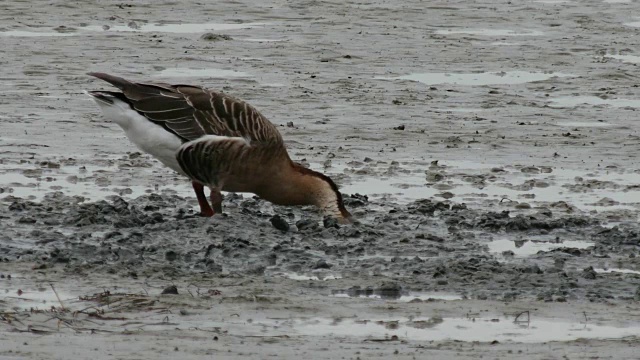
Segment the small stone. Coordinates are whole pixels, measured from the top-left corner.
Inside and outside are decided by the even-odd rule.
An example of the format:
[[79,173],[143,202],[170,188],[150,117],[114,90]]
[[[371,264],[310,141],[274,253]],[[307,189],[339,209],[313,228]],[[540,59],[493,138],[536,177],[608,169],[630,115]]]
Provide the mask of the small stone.
[[323,220],[323,224],[325,228],[339,228],[338,220],[332,217],[326,216]]
[[75,32],[76,30],[76,29],[72,27],[69,27],[62,25],[59,26],[53,29],[54,30],[60,33],[68,33]]
[[456,196],[452,193],[447,191],[442,193],[437,194],[435,195],[443,198],[446,199],[454,198],[452,197]]
[[451,210],[454,211],[458,211],[467,209],[467,207],[465,203],[460,203],[462,204],[455,204],[451,206]]
[[534,166],[527,166],[521,168],[521,172],[531,174],[535,174],[540,173],[540,169]]
[[361,234],[360,233],[356,228],[350,225],[341,228],[338,232],[340,236],[349,237],[357,237]]
[[178,291],[176,286],[174,285],[173,285],[166,287],[161,293],[162,295],[169,294],[178,295]]
[[286,220],[285,220],[281,217],[278,215],[274,215],[270,220],[271,224],[277,229],[282,231],[285,232],[289,230],[289,225]]
[[288,121],[290,122],[287,122],[286,126],[292,128],[294,127],[294,123],[292,121]]
[[325,261],[327,260],[321,259],[317,261],[313,268],[316,269],[330,269],[333,265],[330,264]]
[[582,273],[582,277],[586,279],[593,280],[597,278],[597,274],[595,270],[592,266],[588,266],[590,267],[585,268]]
[[377,290],[380,294],[386,297],[400,297],[402,293],[402,287],[400,284],[393,282],[386,282],[381,285]]
[[446,177],[444,175],[436,171],[427,171],[426,174],[426,180],[429,182],[437,182],[442,180]]
[[20,203],[16,201],[15,201],[10,205],[9,206],[9,210],[12,211],[22,211],[26,209],[26,205],[24,203]]
[[165,259],[168,261],[172,262],[176,260],[177,258],[177,253],[174,251],[170,250],[165,253]]
[[296,227],[300,230],[316,229],[320,226],[319,225],[316,221],[309,219],[301,219],[296,222]]
[[36,223],[36,219],[33,218],[28,216],[24,216],[17,220],[18,223],[27,224],[32,224]]
[[232,37],[227,35],[222,34],[206,33],[199,37],[203,40],[208,41],[219,41],[232,40]]

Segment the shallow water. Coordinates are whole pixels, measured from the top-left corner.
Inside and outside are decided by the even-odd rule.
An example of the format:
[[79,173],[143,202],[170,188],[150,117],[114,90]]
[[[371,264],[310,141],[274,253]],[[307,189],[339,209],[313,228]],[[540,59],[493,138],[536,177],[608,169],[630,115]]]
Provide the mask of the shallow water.
[[443,29],[441,30],[436,30],[435,34],[445,35],[454,34],[462,34],[477,35],[493,37],[510,36],[541,36],[545,34],[541,31],[535,30],[530,30],[522,29],[518,30],[502,29]]
[[623,61],[623,62],[632,63],[640,63],[640,56],[634,55],[628,55],[612,54],[609,54],[605,55],[605,58],[610,58]]
[[571,248],[584,249],[595,246],[593,242],[571,240],[559,242],[551,242],[535,240],[525,240],[515,241],[508,239],[500,239],[488,242],[489,251],[493,253],[500,254],[506,251],[511,251],[516,256],[529,256],[534,255],[541,251],[544,252],[560,248]]
[[562,97],[551,99],[551,104],[548,106],[561,108],[564,107],[574,107],[582,105],[605,105],[613,107],[631,107],[636,108],[640,107],[640,99],[605,99],[595,96],[568,96],[566,97]]
[[252,77],[248,73],[232,70],[210,68],[204,69],[178,68],[169,68],[160,71],[157,75],[163,77],[186,77],[205,78],[209,77],[218,78],[239,78]]
[[508,71],[506,72],[463,73],[415,73],[391,78],[379,77],[376,79],[397,80],[410,80],[420,82],[428,85],[445,84],[451,84],[472,86],[493,85],[497,85],[502,84],[507,85],[520,84],[548,80],[553,78],[574,77],[577,75],[552,72],[553,73],[522,71]]
[[329,274],[318,274],[312,275],[293,273],[279,273],[273,275],[279,275],[287,278],[292,280],[305,281],[324,281],[340,279],[343,277],[339,275]]
[[[423,198],[441,197],[448,192],[454,201],[481,202],[487,200],[505,199],[532,204],[545,204],[564,201],[581,209],[602,211],[618,209],[635,209],[640,203],[640,190],[634,187],[640,180],[640,173],[617,170],[604,170],[586,171],[558,168],[551,168],[548,173],[534,167],[534,173],[523,172],[521,167],[513,166],[502,167],[494,164],[453,161],[441,161],[439,167],[433,168],[425,166],[423,171],[441,173],[444,179],[437,182],[427,182],[427,175],[416,171],[398,171],[392,176],[380,176],[373,172],[368,176],[353,176],[351,183],[342,186],[341,191],[347,193],[356,193],[376,197],[386,197],[402,203]],[[500,168],[501,172],[495,173],[489,172],[490,168]],[[569,127],[574,128],[582,124],[563,124]],[[531,186],[522,186],[532,181],[537,183]],[[590,186],[594,183],[603,182],[601,186]],[[584,125],[599,127],[598,123]],[[441,190],[441,185],[445,185],[447,190]],[[468,180],[478,179],[478,182]]]
[[392,296],[377,294],[351,294],[347,292],[341,292],[339,291],[332,294],[333,297],[342,298],[359,298],[381,300],[388,300],[404,302],[408,302],[418,300],[424,301],[439,300],[448,301],[463,300],[462,296],[456,294],[440,293],[434,293],[412,292],[398,296]]
[[629,269],[611,268],[604,269],[600,268],[595,268],[594,270],[599,273],[618,273],[629,274],[640,275],[640,271],[636,270]]
[[54,31],[48,31],[44,32],[36,31],[14,30],[7,31],[0,31],[0,36],[26,37],[63,37],[76,35],[73,33],[62,33]]
[[357,337],[383,339],[390,339],[393,335],[402,340],[421,341],[443,341],[447,340],[460,341],[535,343],[555,341],[570,341],[578,339],[612,339],[640,335],[640,326],[619,327],[586,323],[578,321],[572,322],[533,318],[526,322],[526,316],[522,316],[518,323],[511,318],[498,317],[492,318],[431,318],[419,317],[415,318],[363,319],[329,319],[323,318],[301,319],[291,319],[279,321],[255,321],[255,325],[262,324],[272,326],[277,330],[303,336],[320,336]]
[[21,310],[38,309],[45,310],[54,307],[60,307],[62,302],[65,307],[73,304],[79,301],[78,295],[61,289],[53,289],[50,284],[42,284],[37,288],[22,287],[18,289],[7,284],[4,284],[8,287],[0,291],[0,309],[2,307],[1,302],[5,302],[12,310]]
[[170,182],[142,185],[132,183],[131,179],[114,181],[112,179],[113,174],[117,173],[121,175],[125,172],[130,170],[133,177],[141,173],[150,173],[149,169],[141,168],[122,169],[116,165],[105,166],[95,165],[76,166],[72,165],[61,165],[57,168],[50,168],[36,164],[0,164],[0,199],[11,196],[39,201],[43,199],[45,194],[59,191],[63,192],[68,196],[82,196],[88,201],[101,200],[110,195],[117,195],[129,198],[134,198],[154,192],[163,192],[180,194],[182,196],[192,196],[192,191],[188,181],[174,183]]
[[210,31],[221,31],[245,29],[263,26],[266,24],[264,23],[240,23],[234,24],[212,23],[193,23],[171,24],[149,24],[139,23],[137,28],[125,25],[110,26],[107,30],[101,25],[90,25],[79,29],[83,30],[103,32],[101,31],[124,32],[155,32],[178,33],[198,33]]
[[612,124],[607,122],[601,121],[603,122],[580,122],[576,121],[574,122],[561,122],[557,123],[558,126],[569,127],[573,128],[576,127],[595,127],[593,128],[602,127],[608,127],[614,125]]

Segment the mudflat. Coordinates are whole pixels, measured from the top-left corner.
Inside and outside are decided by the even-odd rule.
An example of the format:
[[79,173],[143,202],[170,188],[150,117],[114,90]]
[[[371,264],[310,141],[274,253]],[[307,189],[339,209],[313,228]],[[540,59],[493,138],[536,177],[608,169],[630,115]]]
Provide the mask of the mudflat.
[[[640,61],[638,3],[621,1],[403,2],[378,1],[294,2],[273,1],[82,3],[8,0],[0,14],[1,57],[0,146],[0,358],[77,359],[232,358],[469,358],[637,358],[640,312],[639,214],[640,204],[639,136],[636,123],[640,99],[637,65]],[[110,88],[85,73],[99,70],[135,80],[203,85],[249,101],[280,128],[292,158],[332,177],[341,187],[347,207],[359,221],[351,226],[324,221],[313,207],[277,207],[247,194],[225,194],[224,215],[201,219],[189,182],[138,150],[127,140],[119,126],[107,122],[84,91]],[[289,228],[272,225],[277,214]]]

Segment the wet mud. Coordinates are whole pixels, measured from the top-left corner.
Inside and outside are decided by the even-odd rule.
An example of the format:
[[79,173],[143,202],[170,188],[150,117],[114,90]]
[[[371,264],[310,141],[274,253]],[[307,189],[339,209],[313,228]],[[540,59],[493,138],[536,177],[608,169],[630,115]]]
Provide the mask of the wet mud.
[[[230,194],[225,197],[225,213],[212,219],[197,216],[192,205],[183,197],[154,194],[146,195],[128,201],[116,195],[98,202],[84,202],[59,192],[46,194],[41,202],[4,198],[2,256],[4,262],[30,262],[38,269],[61,265],[68,271],[98,271],[133,278],[178,277],[200,274],[227,276],[259,276],[325,280],[332,279],[333,286],[376,288],[393,284],[386,292],[417,291],[448,291],[470,299],[514,301],[520,299],[564,302],[574,300],[605,302],[613,300],[634,300],[638,293],[640,278],[620,273],[598,273],[592,269],[614,267],[633,268],[639,239],[637,225],[604,227],[594,217],[553,211],[550,207],[527,214],[511,214],[509,210],[489,211],[474,209],[462,203],[422,199],[392,208],[358,195],[348,195],[345,202],[359,219],[355,225],[340,225],[328,218],[323,221],[313,209],[275,207],[259,199]],[[530,251],[525,258],[514,255],[527,242],[542,244],[539,251]],[[499,240],[513,243],[513,251],[491,248]],[[610,281],[624,277],[624,283]]]
[[[443,358],[636,358],[640,309],[640,173],[636,155],[640,150],[637,126],[640,92],[637,78],[639,7],[635,1],[587,1],[439,2],[277,2],[269,1],[129,3],[8,2],[0,15],[1,68],[0,145],[0,358],[96,358],[265,358]],[[225,194],[224,214],[202,219],[188,182],[133,147],[116,125],[107,123],[83,90],[107,88],[84,74],[89,71],[108,72],[136,80],[199,84],[248,100],[280,129],[292,158],[334,178],[357,222],[346,226],[321,217],[314,207],[277,207],[249,194]]]

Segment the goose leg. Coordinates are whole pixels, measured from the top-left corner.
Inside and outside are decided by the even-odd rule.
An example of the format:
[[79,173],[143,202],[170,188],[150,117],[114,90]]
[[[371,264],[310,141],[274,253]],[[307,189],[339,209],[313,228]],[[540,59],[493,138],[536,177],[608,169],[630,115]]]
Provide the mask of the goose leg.
[[215,212],[210,206],[204,193],[204,186],[198,182],[192,181],[192,185],[197,197],[200,207],[201,211],[200,215],[204,217],[209,217],[214,216]]
[[221,193],[220,191],[216,189],[212,189],[210,195],[212,205],[215,213],[222,213],[222,202],[223,198]]

